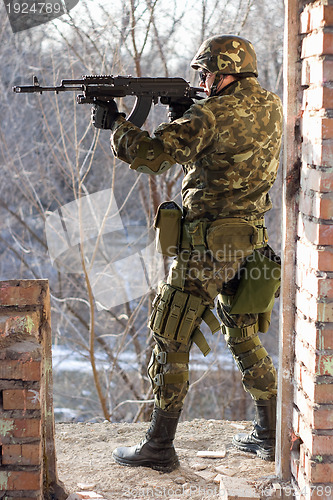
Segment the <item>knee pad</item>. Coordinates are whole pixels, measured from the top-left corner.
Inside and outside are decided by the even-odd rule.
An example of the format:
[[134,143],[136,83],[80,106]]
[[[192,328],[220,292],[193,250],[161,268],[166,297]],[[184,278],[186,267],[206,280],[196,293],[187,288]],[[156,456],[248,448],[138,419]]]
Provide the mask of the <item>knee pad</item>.
[[202,299],[185,291],[181,291],[168,283],[162,282],[159,287],[158,293],[153,303],[153,309],[148,324],[152,331],[159,336],[168,340],[175,341],[180,343],[187,344],[192,340],[196,343],[205,355],[210,351],[209,347],[198,327],[203,319],[210,328],[213,334],[220,329],[220,324],[209,308],[202,303]]

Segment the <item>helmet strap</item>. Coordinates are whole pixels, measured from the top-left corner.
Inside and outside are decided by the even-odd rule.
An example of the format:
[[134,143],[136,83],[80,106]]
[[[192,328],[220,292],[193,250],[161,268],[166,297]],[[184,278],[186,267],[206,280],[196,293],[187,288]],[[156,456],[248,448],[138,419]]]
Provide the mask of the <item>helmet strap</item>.
[[[215,81],[217,80],[215,80],[213,85],[211,89],[211,92],[210,97],[222,95],[228,88],[234,85],[238,82],[240,78],[238,74],[236,80],[233,81],[228,84],[224,87],[218,90],[218,84],[221,80],[219,79],[216,85]],[[224,80],[226,76],[226,75],[223,75],[223,77],[222,84]]]
[[220,90],[218,92],[216,95],[220,95],[222,94],[230,87],[237,84],[239,80],[237,80],[239,79],[235,80],[231,82]]

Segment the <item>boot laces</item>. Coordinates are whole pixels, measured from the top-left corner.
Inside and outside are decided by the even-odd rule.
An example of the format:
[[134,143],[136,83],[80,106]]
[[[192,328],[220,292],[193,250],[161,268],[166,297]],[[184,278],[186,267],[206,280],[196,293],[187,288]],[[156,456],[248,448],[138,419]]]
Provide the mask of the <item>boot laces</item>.
[[151,431],[154,429],[156,423],[157,417],[157,412],[155,411],[153,411],[150,418],[150,424],[148,429],[146,433],[146,438],[147,440],[150,436]]

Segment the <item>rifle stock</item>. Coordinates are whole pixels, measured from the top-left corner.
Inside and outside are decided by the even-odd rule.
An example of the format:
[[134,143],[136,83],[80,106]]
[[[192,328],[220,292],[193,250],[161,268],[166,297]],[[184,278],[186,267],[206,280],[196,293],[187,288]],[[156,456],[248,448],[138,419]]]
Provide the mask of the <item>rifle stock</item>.
[[137,78],[139,77],[104,75],[100,76],[90,75],[86,75],[79,79],[65,79],[61,80],[61,84],[57,86],[41,86],[36,76],[33,77],[33,85],[23,86],[14,86],[12,90],[16,93],[32,93],[55,92],[56,94],[68,91],[72,91],[83,92],[76,97],[79,104],[94,104],[97,100],[108,101],[114,98],[119,98],[131,95],[136,97],[136,101],[127,119],[140,128],[145,121],[149,113],[152,103],[156,104],[159,100],[163,104],[170,104],[171,101],[185,97],[200,99],[201,97],[198,93],[203,91],[201,88],[191,87],[187,81],[179,77],[172,78],[160,77],[155,78],[147,77]]

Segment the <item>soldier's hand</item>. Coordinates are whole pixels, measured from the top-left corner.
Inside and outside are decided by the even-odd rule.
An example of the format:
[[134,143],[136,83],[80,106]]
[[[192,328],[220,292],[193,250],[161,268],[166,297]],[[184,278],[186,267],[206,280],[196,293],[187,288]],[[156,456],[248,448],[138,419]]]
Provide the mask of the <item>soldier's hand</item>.
[[119,116],[125,116],[125,113],[119,113],[118,108],[116,103],[113,99],[109,101],[102,101],[96,100],[96,101],[92,108],[91,115],[92,124],[97,128],[104,129],[111,129],[114,123]]
[[169,108],[168,115],[170,121],[174,121],[174,120],[182,117],[183,115],[190,107],[194,102],[191,98],[187,97],[180,97],[182,98],[175,99],[171,99],[169,104],[168,107]]

